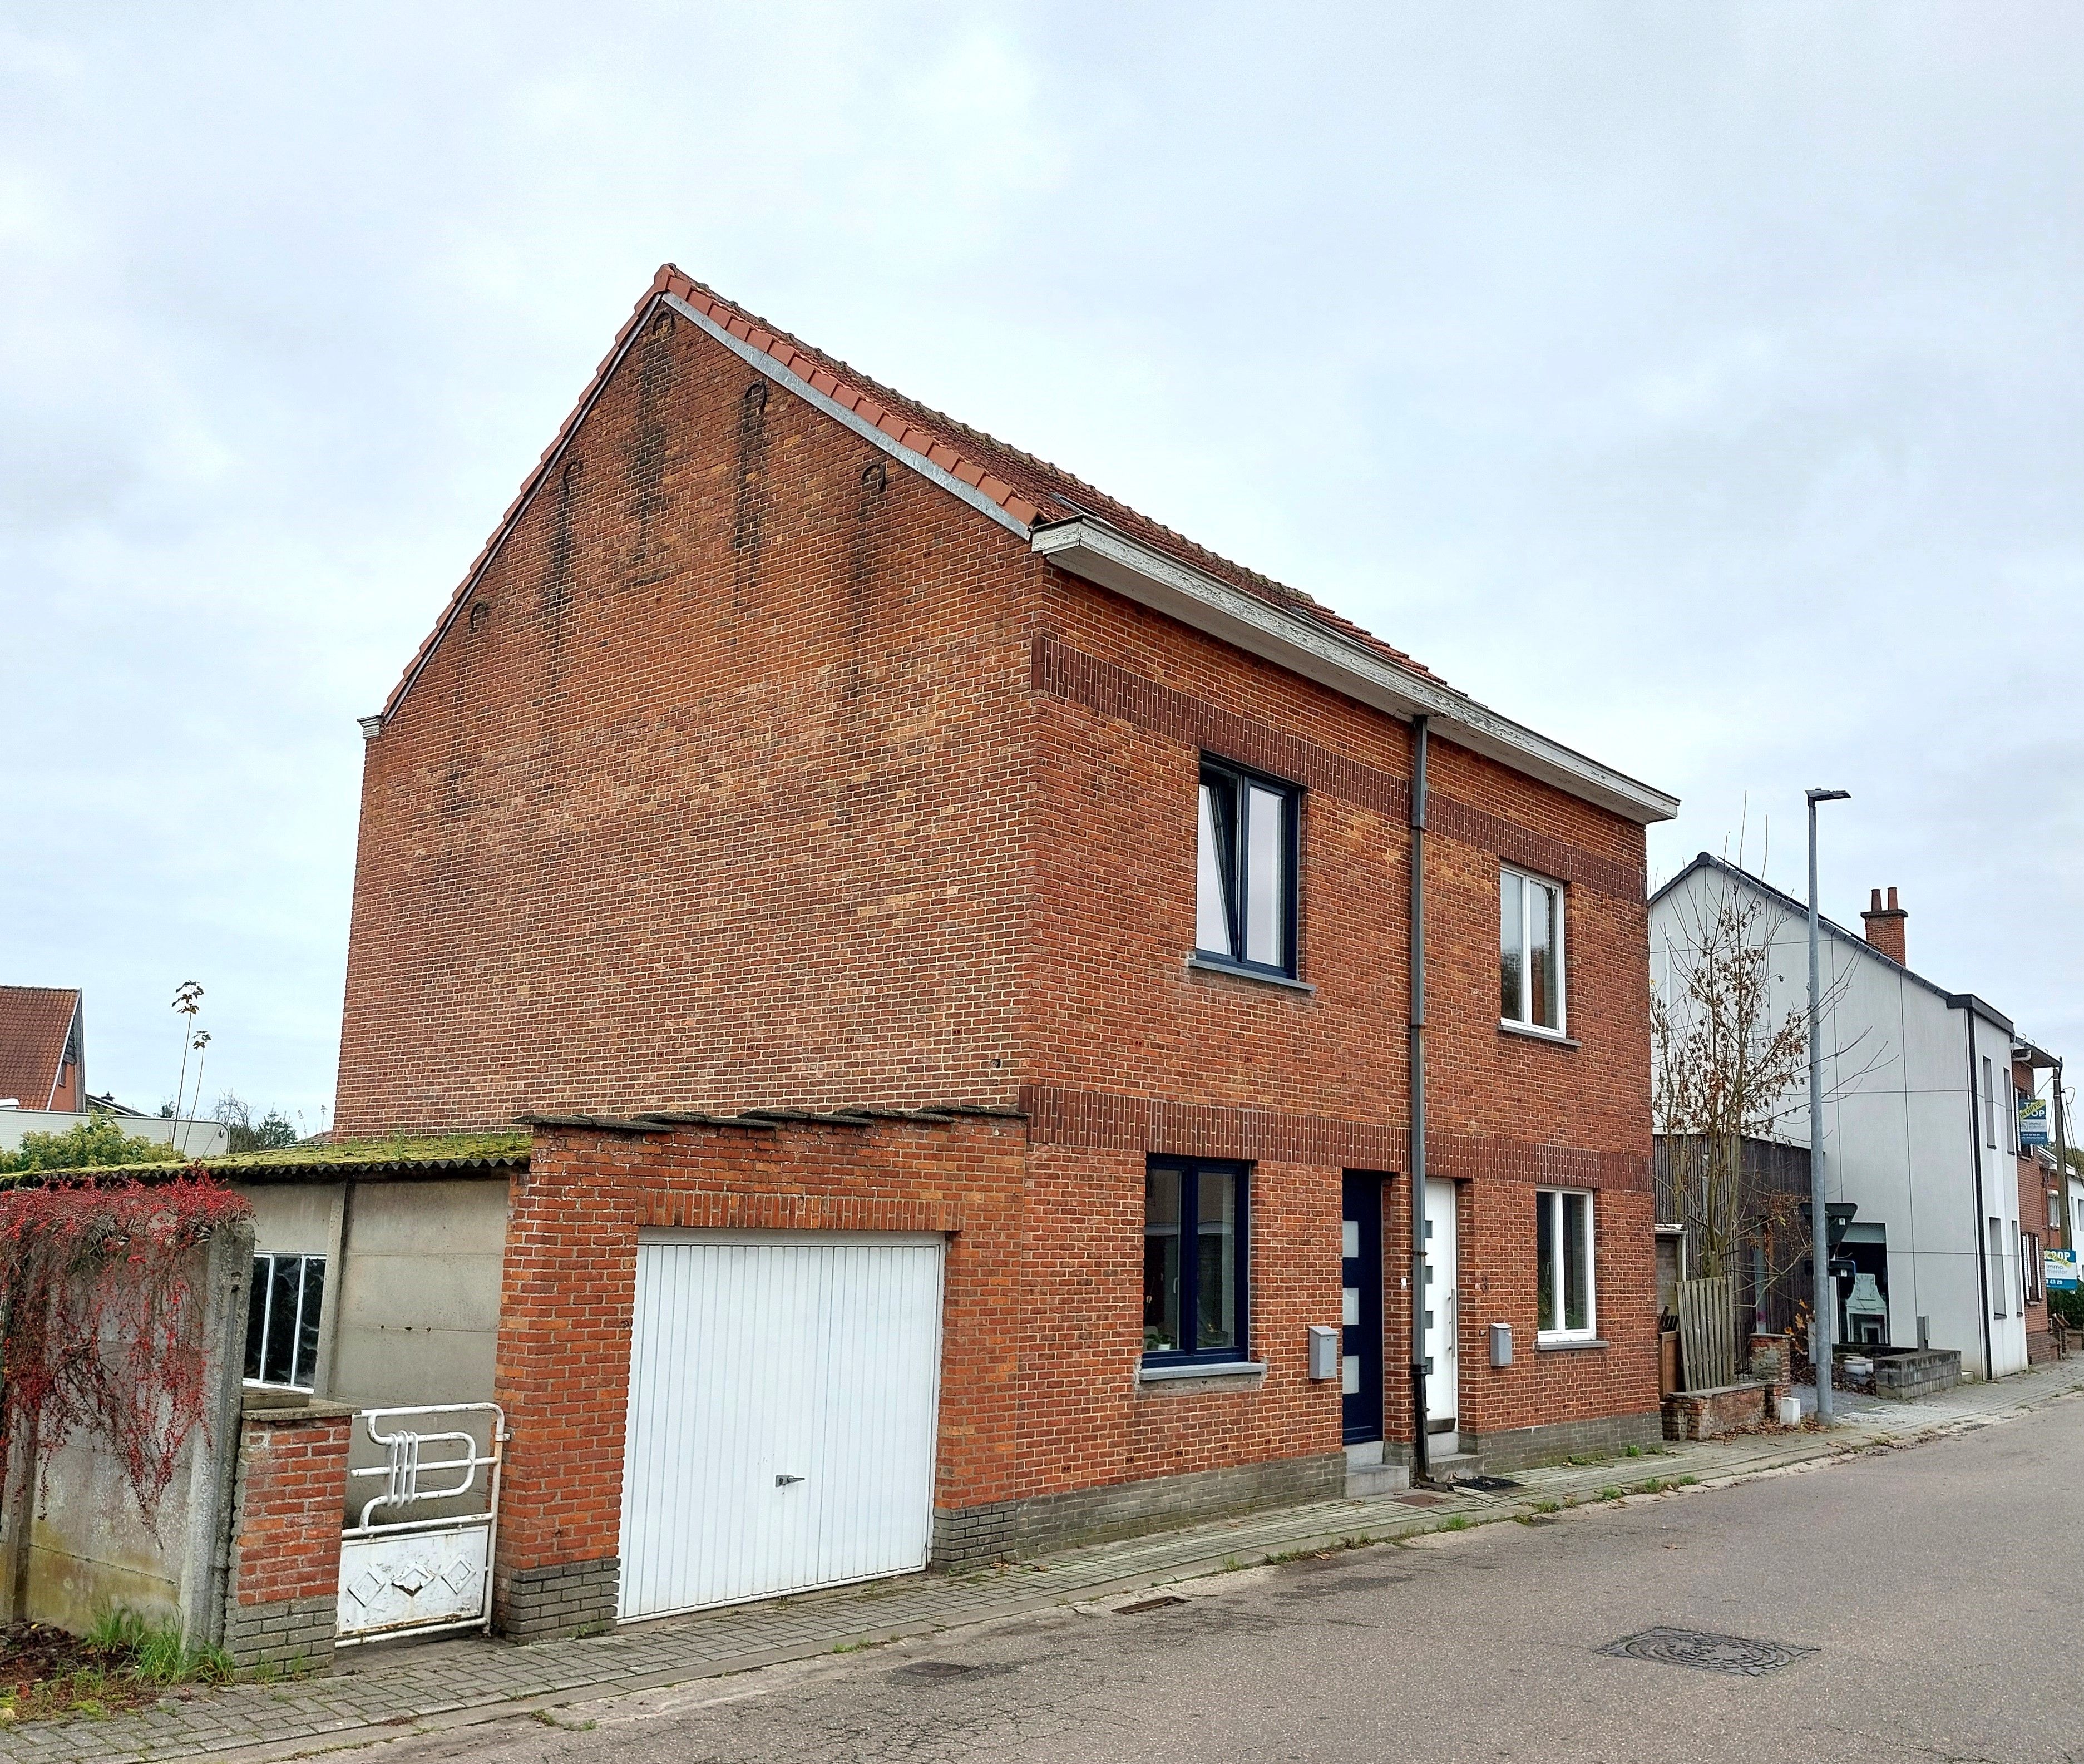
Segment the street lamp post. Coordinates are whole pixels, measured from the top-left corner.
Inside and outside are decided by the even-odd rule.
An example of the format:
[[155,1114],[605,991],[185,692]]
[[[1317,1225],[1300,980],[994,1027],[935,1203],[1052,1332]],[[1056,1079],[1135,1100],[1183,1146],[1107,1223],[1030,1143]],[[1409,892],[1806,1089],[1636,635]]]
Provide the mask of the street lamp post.
[[1818,1419],[1828,1426],[1832,1417],[1832,1345],[1836,1304],[1835,1282],[1830,1271],[1824,1170],[1821,1072],[1817,835],[1817,806],[1819,802],[1848,800],[1849,791],[1811,788],[1807,793],[1808,843],[1808,972],[1807,1017],[1813,1275],[1812,1359],[1815,1368]]

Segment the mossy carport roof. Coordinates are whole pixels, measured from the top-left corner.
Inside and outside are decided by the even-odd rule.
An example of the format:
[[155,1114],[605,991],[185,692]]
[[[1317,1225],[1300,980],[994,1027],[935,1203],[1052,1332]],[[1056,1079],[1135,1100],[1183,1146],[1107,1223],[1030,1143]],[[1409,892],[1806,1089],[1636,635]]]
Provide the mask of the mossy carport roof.
[[329,1143],[307,1143],[277,1149],[222,1154],[180,1162],[171,1161],[23,1173],[12,1181],[30,1186],[45,1180],[74,1181],[115,1176],[168,1179],[199,1167],[229,1182],[318,1181],[355,1177],[430,1178],[502,1174],[528,1168],[532,1135],[523,1129],[464,1134],[393,1137]]

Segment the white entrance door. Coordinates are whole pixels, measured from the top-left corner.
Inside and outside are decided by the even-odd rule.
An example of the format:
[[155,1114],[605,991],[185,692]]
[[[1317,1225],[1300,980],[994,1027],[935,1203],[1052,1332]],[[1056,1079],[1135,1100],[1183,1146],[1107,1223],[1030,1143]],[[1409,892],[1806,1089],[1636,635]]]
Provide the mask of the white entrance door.
[[1425,1186],[1424,1219],[1425,1276],[1423,1345],[1428,1432],[1435,1435],[1455,1435],[1458,1428],[1458,1310],[1455,1187],[1451,1180],[1428,1179]]
[[620,1616],[650,1616],[923,1568],[930,1547],[940,1348],[942,1240],[936,1237],[792,1232],[646,1232],[640,1237],[622,1502]]

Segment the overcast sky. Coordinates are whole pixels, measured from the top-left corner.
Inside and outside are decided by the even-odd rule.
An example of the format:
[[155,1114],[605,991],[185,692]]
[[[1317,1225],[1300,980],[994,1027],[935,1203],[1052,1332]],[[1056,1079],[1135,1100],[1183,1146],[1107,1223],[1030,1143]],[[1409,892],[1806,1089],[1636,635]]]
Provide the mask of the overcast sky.
[[2069,4],[1649,6],[833,6],[7,4],[0,15],[0,980],[85,987],[92,1085],[154,1107],[174,1089],[176,984],[200,979],[213,1039],[205,1083],[321,1121],[333,1086],[362,755],[354,716],[375,710],[662,260],[883,379],[1066,467],[1217,549],[1316,594],[1489,703],[1684,797],[1679,820],[1651,834],[1653,877],[1770,826],[1772,879],[1800,889],[1804,785],[1851,789],[1827,814],[1825,909],[1853,924],[1871,885],[1902,890],[1912,966],[2084,1058],[2084,810],[2077,703],[2084,539],[2084,8]]

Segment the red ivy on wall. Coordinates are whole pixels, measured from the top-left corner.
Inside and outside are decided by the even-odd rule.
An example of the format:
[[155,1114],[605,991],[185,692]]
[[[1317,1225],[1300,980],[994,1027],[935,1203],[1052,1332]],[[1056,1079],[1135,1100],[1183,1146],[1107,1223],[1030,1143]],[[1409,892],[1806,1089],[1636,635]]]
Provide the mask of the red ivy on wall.
[[190,1434],[205,1422],[208,1360],[201,1332],[202,1306],[198,1289],[207,1241],[218,1225],[250,1216],[247,1200],[197,1167],[170,1182],[56,1179],[0,1191],[0,1462],[11,1441],[26,1434],[43,1463],[75,1433],[95,1434],[117,1458],[147,1523],[155,1526],[159,1505]]

